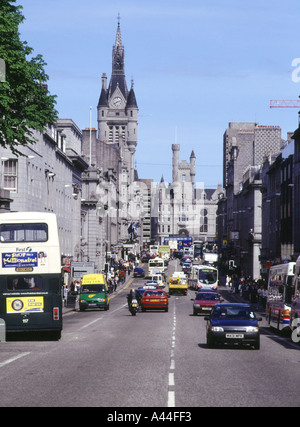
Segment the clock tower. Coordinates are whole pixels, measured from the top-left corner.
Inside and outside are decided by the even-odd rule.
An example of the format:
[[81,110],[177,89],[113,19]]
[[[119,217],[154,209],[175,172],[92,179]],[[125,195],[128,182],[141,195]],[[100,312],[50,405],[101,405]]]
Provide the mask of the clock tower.
[[102,88],[98,104],[98,141],[107,145],[114,145],[119,152],[121,161],[122,170],[119,172],[127,174],[128,182],[130,185],[134,180],[134,156],[137,144],[138,108],[135,95],[133,82],[131,82],[131,87],[128,91],[125,74],[125,50],[122,42],[120,24],[118,19],[116,38],[112,53],[112,72],[110,81],[108,87],[106,74],[102,74]]

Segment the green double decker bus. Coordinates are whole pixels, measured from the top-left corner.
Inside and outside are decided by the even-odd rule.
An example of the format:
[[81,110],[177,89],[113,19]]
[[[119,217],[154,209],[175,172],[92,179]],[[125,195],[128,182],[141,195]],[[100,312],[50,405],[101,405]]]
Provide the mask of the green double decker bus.
[[14,332],[41,332],[50,334],[52,338],[60,339],[62,329],[62,298],[61,293],[62,285],[60,248],[56,215],[51,213],[35,212],[15,212],[11,213],[0,214],[0,251],[1,261],[0,284],[0,318],[4,324],[7,333]]

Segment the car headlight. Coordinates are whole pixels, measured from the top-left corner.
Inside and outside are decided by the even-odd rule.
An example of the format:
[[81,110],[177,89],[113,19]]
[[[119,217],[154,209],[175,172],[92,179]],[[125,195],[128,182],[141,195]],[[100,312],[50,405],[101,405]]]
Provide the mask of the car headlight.
[[253,332],[257,332],[259,331],[259,327],[248,326],[247,328],[246,326],[246,332],[253,333]]
[[222,327],[216,326],[212,326],[211,330],[214,332],[224,332],[224,329]]
[[105,302],[105,298],[98,298],[98,302]]
[[194,307],[200,308],[200,304],[194,304]]

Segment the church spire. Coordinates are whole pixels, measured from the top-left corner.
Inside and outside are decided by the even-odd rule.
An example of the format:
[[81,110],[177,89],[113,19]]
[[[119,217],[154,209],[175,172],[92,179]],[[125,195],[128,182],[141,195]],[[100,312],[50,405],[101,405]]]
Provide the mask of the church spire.
[[118,24],[116,38],[115,46],[122,46],[123,48],[122,42],[120,26],[120,14],[118,14]]
[[123,95],[125,100],[127,99],[128,95],[128,90],[126,82],[125,73],[125,50],[122,42],[120,24],[120,18],[118,15],[118,23],[116,37],[115,45],[113,46],[112,55],[112,73],[110,82],[108,90],[108,98],[112,97],[117,87]]
[[115,45],[113,46],[112,69],[112,74],[124,75],[125,73],[125,51],[122,42],[120,24],[120,15],[118,15],[118,23],[116,37]]

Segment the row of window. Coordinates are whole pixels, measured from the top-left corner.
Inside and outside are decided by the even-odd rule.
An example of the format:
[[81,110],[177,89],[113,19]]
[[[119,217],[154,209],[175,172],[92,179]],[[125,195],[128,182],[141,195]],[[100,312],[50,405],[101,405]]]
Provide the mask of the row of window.
[[[169,233],[171,232],[171,228],[170,225],[164,226],[166,225],[158,225],[158,233]],[[208,232],[208,228],[207,221],[206,223],[200,226],[200,233],[206,233]]]

